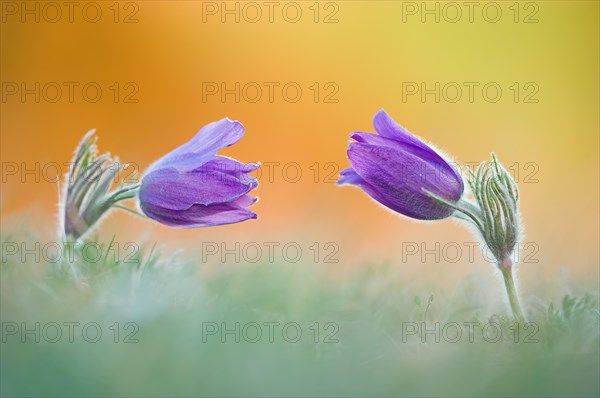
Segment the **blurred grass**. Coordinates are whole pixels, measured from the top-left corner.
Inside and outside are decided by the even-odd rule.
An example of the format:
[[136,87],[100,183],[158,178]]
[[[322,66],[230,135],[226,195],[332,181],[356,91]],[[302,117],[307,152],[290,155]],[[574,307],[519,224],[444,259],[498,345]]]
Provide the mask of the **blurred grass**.
[[[217,267],[198,266],[182,252],[177,255],[160,253],[155,247],[146,247],[129,263],[115,262],[111,255],[92,263],[83,260],[81,251],[74,251],[74,260],[55,264],[30,262],[22,263],[19,256],[3,256],[0,278],[2,337],[0,348],[1,396],[413,396],[598,396],[600,392],[600,344],[598,291],[552,303],[539,300],[541,304],[528,308],[529,319],[539,327],[533,343],[522,342],[529,331],[521,331],[517,344],[513,340],[512,321],[505,314],[492,314],[484,304],[471,299],[474,289],[487,289],[467,281],[450,292],[441,287],[417,294],[384,265],[368,266],[350,275],[333,275],[315,264],[224,264]],[[8,322],[24,323],[31,329],[35,323],[97,322],[104,333],[99,343],[85,342],[78,328],[71,343],[65,333],[57,343],[22,341],[20,335],[6,335],[3,326]],[[271,322],[300,324],[303,334],[297,344],[284,341],[279,326],[271,343],[263,326],[263,336],[256,344],[228,335],[224,343],[219,335],[203,337],[203,322],[228,325]],[[418,336],[407,336],[403,342],[402,322],[425,322],[431,330],[435,323],[478,321],[472,343],[466,334],[455,344],[430,335],[424,344]],[[491,322],[502,328],[503,338],[494,344],[482,338],[482,326]],[[130,321],[139,326],[134,343],[122,342],[134,328],[123,329]],[[118,321],[120,330],[117,344],[110,326]],[[319,324],[318,343],[310,325]],[[24,240],[4,235],[2,242]]]

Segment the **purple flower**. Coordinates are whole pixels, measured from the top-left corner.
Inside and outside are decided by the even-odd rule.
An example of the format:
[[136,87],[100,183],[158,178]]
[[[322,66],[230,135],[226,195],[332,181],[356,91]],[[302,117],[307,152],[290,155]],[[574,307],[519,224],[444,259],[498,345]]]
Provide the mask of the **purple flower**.
[[149,217],[163,224],[174,227],[189,228],[221,225],[235,223],[258,217],[257,214],[246,208],[258,200],[248,193],[258,186],[257,179],[247,174],[257,169],[260,164],[243,164],[231,158],[215,155],[221,149],[232,145],[244,136],[244,128],[240,122],[226,118],[204,126],[194,138],[162,157],[149,168],[142,178],[138,196],[141,210]]
[[381,110],[374,116],[374,127],[379,134],[356,132],[350,136],[357,142],[350,142],[347,152],[352,167],[342,171],[338,184],[352,184],[358,186],[374,199],[391,209],[408,217],[424,220],[434,220],[449,217],[455,211],[452,207],[429,195],[428,191],[451,204],[456,204],[460,199],[464,190],[463,180],[457,171],[434,150],[394,121],[385,111]]

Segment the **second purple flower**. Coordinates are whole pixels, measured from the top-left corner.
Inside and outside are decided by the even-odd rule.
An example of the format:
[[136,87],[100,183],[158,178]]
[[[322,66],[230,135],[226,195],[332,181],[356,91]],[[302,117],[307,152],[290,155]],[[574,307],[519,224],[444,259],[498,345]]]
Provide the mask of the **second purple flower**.
[[451,204],[457,204],[464,191],[464,183],[459,173],[434,150],[394,121],[385,111],[381,110],[374,116],[374,127],[378,134],[355,132],[351,136],[356,142],[350,142],[347,153],[352,167],[343,170],[338,184],[350,184],[358,186],[375,200],[395,211],[411,218],[425,220],[434,220],[446,218],[454,213],[454,208],[432,197],[431,193]]

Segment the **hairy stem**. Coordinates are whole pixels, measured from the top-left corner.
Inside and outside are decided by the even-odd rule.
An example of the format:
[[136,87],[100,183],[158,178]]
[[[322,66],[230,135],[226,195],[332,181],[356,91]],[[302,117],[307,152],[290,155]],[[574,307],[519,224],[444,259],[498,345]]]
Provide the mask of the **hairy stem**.
[[512,260],[508,259],[503,261],[499,264],[499,268],[503,276],[504,281],[512,311],[514,316],[518,322],[524,322],[525,320],[521,307],[513,276],[513,267]]

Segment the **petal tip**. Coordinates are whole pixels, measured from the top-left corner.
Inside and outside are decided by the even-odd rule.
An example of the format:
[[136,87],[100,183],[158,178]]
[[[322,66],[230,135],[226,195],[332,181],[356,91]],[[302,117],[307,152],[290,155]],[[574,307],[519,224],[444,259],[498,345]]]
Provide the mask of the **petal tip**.
[[374,124],[379,120],[386,120],[391,119],[391,118],[387,112],[382,108],[378,111],[377,111],[373,118]]
[[243,131],[244,131],[244,127],[242,123],[238,120],[232,119],[228,117],[226,117],[221,120],[229,124],[234,128],[236,129],[240,129]]
[[[350,134],[350,137],[354,140],[358,142],[360,142],[364,141],[362,137],[360,132],[354,132]],[[351,143],[354,141],[350,141]]]

